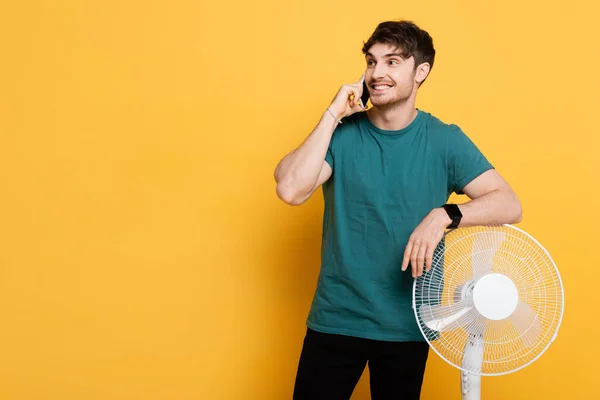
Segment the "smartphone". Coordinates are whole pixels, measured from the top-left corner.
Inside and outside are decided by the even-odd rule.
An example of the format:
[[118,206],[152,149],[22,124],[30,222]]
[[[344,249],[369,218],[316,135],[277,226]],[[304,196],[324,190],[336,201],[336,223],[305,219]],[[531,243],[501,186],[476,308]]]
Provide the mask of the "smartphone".
[[365,76],[364,74],[361,78],[362,84],[362,95],[360,99],[360,104],[363,108],[367,108],[367,103],[370,97],[369,91],[365,81]]

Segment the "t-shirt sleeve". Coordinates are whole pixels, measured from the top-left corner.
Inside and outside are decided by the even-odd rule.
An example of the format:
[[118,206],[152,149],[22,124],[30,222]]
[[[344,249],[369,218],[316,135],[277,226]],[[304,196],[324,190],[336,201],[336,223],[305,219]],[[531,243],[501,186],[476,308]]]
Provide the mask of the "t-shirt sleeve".
[[467,184],[484,172],[495,167],[493,166],[482,153],[469,137],[456,125],[451,125],[446,148],[448,168],[448,188],[450,193],[465,194],[462,190]]
[[349,133],[347,130],[349,130],[356,125],[357,117],[358,113],[351,116],[342,118],[342,124],[336,126],[329,144],[325,158],[325,161],[329,164],[332,169],[334,168],[334,162],[336,155],[336,153],[340,153],[345,146],[341,143],[345,140],[341,138],[344,136],[344,132]]
[[[325,158],[325,161],[329,164],[332,169],[334,168],[334,160],[336,151],[337,143],[339,140],[340,131],[344,130],[347,124],[342,124],[337,126],[333,133],[329,144]],[[341,121],[345,122],[348,120],[344,119]]]
[[333,137],[332,137],[329,144],[326,155],[325,160],[330,166],[333,169],[334,164],[333,159],[333,148],[332,150],[333,144]]

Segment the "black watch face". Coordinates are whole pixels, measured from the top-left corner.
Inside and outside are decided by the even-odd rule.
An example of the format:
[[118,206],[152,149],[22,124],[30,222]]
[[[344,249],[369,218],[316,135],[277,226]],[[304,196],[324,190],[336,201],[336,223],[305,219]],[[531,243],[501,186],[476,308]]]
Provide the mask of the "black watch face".
[[460,210],[457,205],[453,204],[447,204],[449,205],[445,205],[444,207],[451,218],[454,220],[462,217]]

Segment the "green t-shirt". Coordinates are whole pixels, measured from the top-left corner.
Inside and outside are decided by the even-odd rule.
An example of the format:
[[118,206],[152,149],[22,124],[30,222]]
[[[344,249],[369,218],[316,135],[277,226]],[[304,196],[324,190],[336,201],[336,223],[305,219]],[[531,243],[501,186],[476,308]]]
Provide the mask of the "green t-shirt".
[[448,125],[428,113],[418,110],[418,114],[411,124],[404,129],[393,131],[379,129],[370,122],[366,112],[357,113],[345,119],[335,130],[325,160],[334,169],[331,177],[323,186],[324,208],[320,275],[307,322],[308,327],[318,331],[388,341],[424,341],[417,325],[412,308],[412,288],[413,280],[410,267],[403,273],[401,268],[405,247],[412,232],[430,211],[445,204],[452,192],[462,194],[463,187],[482,173],[493,167],[468,137],[455,125]]

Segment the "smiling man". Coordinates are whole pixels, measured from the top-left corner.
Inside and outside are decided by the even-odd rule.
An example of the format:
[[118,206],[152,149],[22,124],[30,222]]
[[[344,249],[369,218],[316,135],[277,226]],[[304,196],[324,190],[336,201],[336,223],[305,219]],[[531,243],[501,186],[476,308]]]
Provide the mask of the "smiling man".
[[[431,71],[435,54],[432,37],[410,21],[388,21],[380,24],[363,47],[366,63],[365,79],[373,107],[366,111],[358,103],[363,91],[361,82],[343,85],[313,131],[301,145],[283,158],[275,170],[278,197],[290,205],[301,205],[321,186],[324,194],[324,208],[321,269],[313,302],[307,321],[307,330],[299,362],[293,399],[349,399],[365,367],[369,366],[372,399],[419,399],[429,349],[417,326],[411,306],[412,281],[431,267],[433,251],[449,227],[518,223],[521,219],[521,205],[515,193],[470,139],[456,125],[444,123],[429,113],[415,108],[417,91]],[[459,205],[446,204],[451,193],[466,194],[471,200]]]

